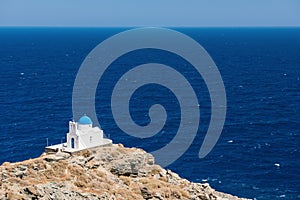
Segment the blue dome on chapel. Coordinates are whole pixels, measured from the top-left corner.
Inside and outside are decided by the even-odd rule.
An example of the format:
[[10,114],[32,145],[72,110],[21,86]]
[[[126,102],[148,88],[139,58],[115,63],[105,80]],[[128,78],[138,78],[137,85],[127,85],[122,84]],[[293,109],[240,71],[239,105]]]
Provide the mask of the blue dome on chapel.
[[87,125],[92,124],[92,120],[87,116],[83,116],[79,119],[78,123],[80,124]]

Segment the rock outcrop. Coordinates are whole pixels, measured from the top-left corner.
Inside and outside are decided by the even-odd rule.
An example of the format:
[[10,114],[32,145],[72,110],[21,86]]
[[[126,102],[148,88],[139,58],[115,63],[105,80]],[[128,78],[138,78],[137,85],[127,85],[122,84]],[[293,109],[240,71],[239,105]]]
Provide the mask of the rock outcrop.
[[109,147],[103,147],[86,150],[80,152],[75,155],[71,155],[67,153],[59,152],[55,154],[44,154],[37,158],[15,163],[3,163],[0,167],[0,199],[69,199],[86,199],[90,200],[97,199],[105,200],[138,199],[157,199],[159,200],[168,199],[219,200],[231,199],[234,200],[240,198],[227,194],[215,191],[207,184],[194,183],[180,177],[175,173],[169,170],[164,169],[154,163],[154,159],[152,155],[140,149],[134,148],[126,148],[121,145],[113,145]]

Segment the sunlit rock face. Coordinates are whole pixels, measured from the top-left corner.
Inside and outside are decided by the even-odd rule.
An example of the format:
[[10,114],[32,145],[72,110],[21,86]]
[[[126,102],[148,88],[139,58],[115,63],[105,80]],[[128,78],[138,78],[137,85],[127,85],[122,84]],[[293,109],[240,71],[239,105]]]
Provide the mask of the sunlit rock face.
[[177,174],[169,170],[164,169],[154,163],[154,159],[152,155],[140,149],[134,148],[126,148],[120,144],[106,147],[98,147],[84,150],[71,154],[63,152],[59,152],[50,154],[45,153],[37,158],[15,163],[4,163],[0,168],[0,199],[64,199],[68,200],[79,199],[139,199],[192,199],[197,200],[224,199],[241,199],[234,196],[216,191],[207,184],[194,183],[182,178]]

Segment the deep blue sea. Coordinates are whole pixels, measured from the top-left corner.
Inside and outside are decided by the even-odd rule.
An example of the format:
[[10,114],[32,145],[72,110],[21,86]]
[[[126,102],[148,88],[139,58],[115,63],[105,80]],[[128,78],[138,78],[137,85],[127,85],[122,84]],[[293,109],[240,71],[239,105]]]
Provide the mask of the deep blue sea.
[[[204,82],[185,61],[168,52],[149,49],[134,51],[120,57],[112,64],[98,87],[96,97],[96,112],[102,128],[115,143],[121,143],[129,147],[140,147],[150,152],[160,148],[168,143],[175,135],[180,118],[180,108],[174,96],[167,89],[154,84],[140,88],[133,96],[130,104],[132,118],[140,125],[149,123],[148,108],[155,103],[163,104],[168,112],[168,120],[164,129],[152,138],[138,139],[123,133],[114,122],[110,108],[110,100],[113,84],[120,75],[133,67],[148,62],[162,63],[175,68],[190,81],[197,94],[200,104],[201,123],[197,135],[193,143],[185,154],[168,167],[190,181],[207,182],[217,190],[243,197],[262,199],[300,199],[300,32],[300,28],[176,28],[176,30],[186,34],[201,44],[215,61],[223,78],[227,96],[227,115],[222,134],[217,144],[207,157],[199,160],[198,153],[210,121],[210,98]],[[35,157],[43,153],[47,137],[50,144],[60,143],[68,130],[68,122],[72,117],[72,90],[77,72],[82,62],[90,51],[103,40],[126,29],[122,28],[0,28],[0,114],[0,163],[19,161]]]

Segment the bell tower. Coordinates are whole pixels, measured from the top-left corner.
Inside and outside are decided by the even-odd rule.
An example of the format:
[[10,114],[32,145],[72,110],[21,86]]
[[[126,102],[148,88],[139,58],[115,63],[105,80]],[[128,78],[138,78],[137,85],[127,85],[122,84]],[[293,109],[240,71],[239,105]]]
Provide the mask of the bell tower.
[[78,137],[77,130],[77,123],[73,121],[70,121],[69,124],[69,133],[67,135],[67,148],[69,148],[78,149],[79,147]]

